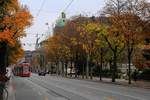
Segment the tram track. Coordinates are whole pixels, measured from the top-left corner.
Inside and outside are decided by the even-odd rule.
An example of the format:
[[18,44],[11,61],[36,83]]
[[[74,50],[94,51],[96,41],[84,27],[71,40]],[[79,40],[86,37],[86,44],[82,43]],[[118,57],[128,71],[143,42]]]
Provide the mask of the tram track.
[[27,80],[29,80],[35,84],[36,84],[48,90],[47,93],[55,95],[59,97],[60,98],[65,98],[63,99],[59,99],[62,100],[76,100],[77,97],[78,99],[79,100],[89,100],[89,99],[80,95],[73,92],[72,92],[60,87],[61,86],[58,86],[49,82],[47,82],[43,79],[39,77],[32,77]]
[[62,99],[60,100],[71,100],[71,99],[59,93],[58,93],[52,89],[51,89],[47,87],[51,87],[49,85],[45,83],[46,82],[40,83],[42,82],[34,78],[30,79],[28,79],[28,80],[37,85],[41,87],[46,89],[47,91],[48,89],[47,93],[55,97],[60,98]]

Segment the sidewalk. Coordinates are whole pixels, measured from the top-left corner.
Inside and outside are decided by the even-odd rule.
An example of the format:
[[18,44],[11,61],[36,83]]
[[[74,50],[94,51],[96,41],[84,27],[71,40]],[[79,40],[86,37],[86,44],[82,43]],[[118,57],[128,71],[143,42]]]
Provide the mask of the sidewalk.
[[[112,82],[111,79],[112,78],[102,78],[102,81],[100,81],[99,77],[93,77],[93,79],[92,80],[88,79],[83,79],[80,77],[76,78],[72,78],[75,79],[82,80],[96,82],[100,82],[104,83],[109,84],[121,85],[131,87],[137,87],[146,89],[150,89],[150,81],[139,80],[135,82],[133,81],[131,81],[131,84],[128,84],[128,80],[122,79],[116,79],[116,82]],[[69,76],[68,78],[70,78]]]
[[8,100],[15,100],[15,94],[16,90],[15,92],[15,86],[13,82],[13,78],[12,80],[13,76],[9,81],[7,85],[6,85],[8,92]]
[[[135,82],[133,81],[131,81],[131,84],[128,84],[128,80],[122,79],[116,79],[116,82],[112,82],[111,78],[102,78],[102,81],[99,80],[99,77],[93,77],[93,79],[92,80],[88,79],[84,79],[86,78],[82,79],[82,76],[79,76],[78,78],[67,76],[69,77],[62,77],[64,78],[68,78],[72,79],[81,80],[95,82],[99,82],[109,84],[119,85],[131,87],[135,87],[147,89],[150,89],[150,81],[139,80]],[[54,76],[61,77],[63,76],[51,75],[49,76]]]

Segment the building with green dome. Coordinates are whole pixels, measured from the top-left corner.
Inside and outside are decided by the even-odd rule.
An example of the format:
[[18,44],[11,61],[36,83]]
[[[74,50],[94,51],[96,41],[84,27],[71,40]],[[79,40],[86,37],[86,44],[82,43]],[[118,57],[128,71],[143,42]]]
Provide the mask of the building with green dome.
[[58,19],[57,19],[53,29],[53,33],[55,34],[59,34],[60,31],[61,33],[61,31],[64,27],[67,22],[66,18],[66,14],[63,12],[62,11],[61,17]]

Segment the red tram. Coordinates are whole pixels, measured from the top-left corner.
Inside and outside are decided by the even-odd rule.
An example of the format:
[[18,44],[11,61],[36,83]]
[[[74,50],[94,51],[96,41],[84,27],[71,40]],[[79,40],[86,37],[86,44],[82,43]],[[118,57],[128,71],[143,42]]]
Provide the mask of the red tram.
[[31,75],[31,70],[30,72],[31,67],[29,63],[22,63],[17,65],[16,65],[13,70],[14,75],[24,77],[30,77]]

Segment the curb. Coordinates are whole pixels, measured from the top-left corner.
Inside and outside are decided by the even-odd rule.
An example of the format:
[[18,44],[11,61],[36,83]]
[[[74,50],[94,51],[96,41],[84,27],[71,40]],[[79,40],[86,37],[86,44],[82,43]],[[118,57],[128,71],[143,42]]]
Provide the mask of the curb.
[[126,83],[114,82],[102,80],[103,81],[93,80],[82,79],[78,79],[76,80],[81,80],[93,82],[102,83],[110,84],[123,86],[136,88],[149,89],[150,89],[150,86],[141,86],[133,84],[134,83],[130,84]]

